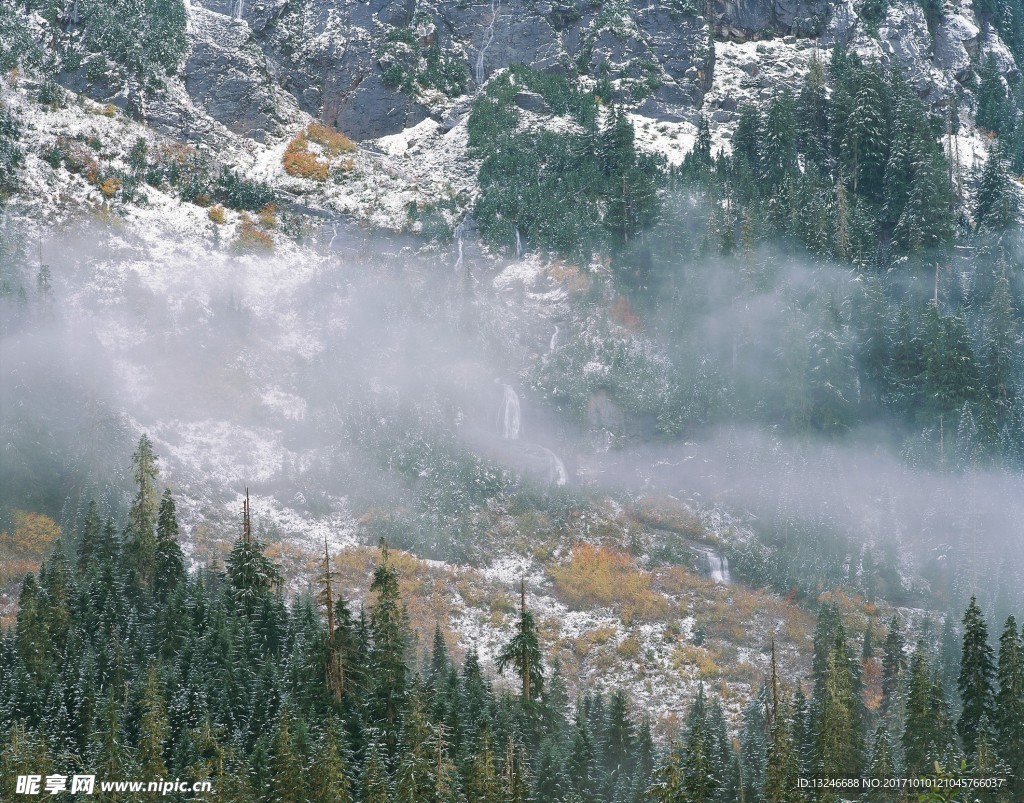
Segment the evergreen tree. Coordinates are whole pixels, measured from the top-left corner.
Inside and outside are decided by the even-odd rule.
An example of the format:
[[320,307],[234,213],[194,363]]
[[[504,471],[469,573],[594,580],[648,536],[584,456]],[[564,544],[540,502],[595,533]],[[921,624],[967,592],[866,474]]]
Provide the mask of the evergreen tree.
[[976,598],[972,596],[963,618],[964,631],[960,673],[957,681],[962,704],[961,716],[957,722],[957,731],[968,754],[972,755],[978,740],[979,724],[984,716],[991,723],[995,717],[994,681],[995,677],[994,654],[988,642],[987,628],[980,608],[977,604]]
[[768,194],[777,193],[785,178],[794,176],[797,170],[797,131],[793,100],[787,89],[775,94],[770,102],[760,130],[760,147],[758,151],[760,177],[765,183]]
[[176,516],[175,504],[169,489],[165,489],[160,502],[157,520],[157,534],[155,554],[154,589],[160,597],[164,597],[167,593],[185,580],[184,556],[178,543],[179,527]]
[[858,775],[862,768],[864,749],[860,700],[856,690],[856,680],[852,671],[844,639],[837,638],[835,648],[829,652],[818,716],[818,727],[816,735],[818,771],[821,777],[850,777]]
[[77,562],[77,567],[79,574],[86,574],[94,563],[96,554],[100,549],[103,524],[99,515],[96,501],[90,501],[83,521],[82,532],[78,547]]
[[976,123],[979,127],[999,134],[1004,115],[1004,107],[1007,101],[1006,92],[994,53],[989,53],[979,73],[979,87],[977,93],[977,102]]
[[845,119],[841,135],[840,154],[845,173],[851,178],[853,193],[863,195],[873,200],[880,200],[888,154],[888,121],[885,111],[884,87],[878,69],[869,67],[857,69],[851,73],[851,99],[848,115]]
[[155,779],[168,777],[168,770],[164,758],[170,737],[170,728],[164,696],[155,666],[151,665],[148,672],[140,706],[141,710],[140,731],[138,746],[138,760],[140,771],[144,777]]
[[370,589],[377,596],[371,609],[370,626],[372,644],[369,660],[371,687],[371,717],[382,729],[389,755],[394,756],[398,740],[401,712],[405,703],[408,682],[405,658],[407,643],[407,629],[405,613],[401,605],[398,585],[399,571],[390,563],[387,545],[383,540],[380,545],[380,561],[376,567]]
[[1024,635],[1018,635],[1015,617],[1010,616],[1007,620],[1000,638],[997,672],[998,686],[995,703],[995,745],[998,755],[1007,763],[1010,775],[1010,786],[1019,798],[1024,790]]
[[269,800],[273,803],[305,803],[305,775],[302,758],[295,745],[293,720],[287,706],[283,706],[279,715],[271,749]]
[[467,800],[479,801],[481,803],[503,803],[503,793],[500,779],[497,772],[495,756],[491,741],[489,729],[485,724],[480,733],[477,747],[473,755],[473,759],[466,777],[464,788]]
[[902,741],[907,774],[915,777],[928,773],[936,761],[950,767],[950,758],[955,745],[955,737],[947,703],[943,694],[941,684],[930,675],[925,656],[924,642],[919,642],[910,664],[905,723]]
[[872,750],[869,771],[869,777],[879,782],[879,786],[870,790],[864,796],[865,803],[897,803],[900,791],[894,787],[886,786],[886,782],[898,776],[890,738],[884,724],[876,730]]
[[157,493],[155,485],[158,472],[156,464],[158,458],[153,452],[153,446],[148,436],[144,435],[140,438],[136,452],[132,456],[133,475],[136,491],[129,513],[125,536],[125,553],[129,567],[134,573],[139,583],[148,588],[152,588],[156,558]]
[[371,732],[368,736],[368,742],[367,755],[363,765],[360,787],[361,791],[360,803],[391,803],[392,798],[386,763],[386,752],[379,733]]
[[980,229],[996,232],[1003,231],[1015,223],[1019,217],[1020,205],[1017,191],[1009,176],[1006,165],[997,149],[992,147],[983,169],[977,194],[974,212],[975,224]]
[[281,582],[281,577],[277,568],[264,553],[264,545],[252,532],[248,494],[247,490],[243,507],[243,531],[240,537],[235,541],[227,562],[227,572],[229,583],[232,589],[232,598],[239,608],[249,614],[254,614],[262,597]]
[[499,672],[503,672],[507,666],[512,666],[520,676],[522,684],[522,697],[525,702],[532,701],[543,693],[543,666],[536,626],[532,613],[526,608],[524,584],[521,583],[521,601],[519,623],[517,632],[497,657],[497,667]]
[[724,780],[720,773],[716,772],[713,741],[708,718],[708,709],[703,684],[701,684],[688,712],[684,742],[684,761],[682,773],[682,800],[688,803],[699,801],[714,801]]

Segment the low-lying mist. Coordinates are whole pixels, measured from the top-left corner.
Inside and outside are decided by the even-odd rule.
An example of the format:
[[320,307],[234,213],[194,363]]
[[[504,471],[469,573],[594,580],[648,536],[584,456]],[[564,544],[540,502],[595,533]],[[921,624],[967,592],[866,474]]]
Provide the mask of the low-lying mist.
[[[392,511],[399,526],[431,532],[411,545],[435,557],[477,561],[470,513],[498,497],[526,490],[536,498],[645,495],[686,501],[723,532],[756,533],[758,545],[729,545],[742,577],[776,582],[858,584],[866,561],[887,566],[888,588],[865,589],[899,600],[959,605],[961,594],[978,590],[993,608],[1020,586],[1023,478],[991,461],[955,466],[958,423],[941,435],[939,461],[919,459],[899,426],[858,422],[851,411],[878,389],[846,367],[849,305],[863,302],[863,280],[846,271],[762,260],[759,268],[710,260],[680,264],[684,282],[659,290],[667,301],[649,314],[602,271],[528,258],[502,266],[445,251],[424,253],[417,243],[331,223],[302,246],[282,245],[276,253],[242,253],[196,240],[141,236],[97,223],[41,236],[7,222],[4,237],[0,404],[3,505],[45,510],[69,527],[88,498],[100,497],[111,512],[124,506],[126,456],[142,431],[154,439],[164,481],[176,491],[187,524],[210,518],[229,528],[243,487],[259,498],[286,535],[304,537],[307,523],[327,519],[347,528],[369,508]],[[785,564],[770,576],[758,562],[766,553]]]

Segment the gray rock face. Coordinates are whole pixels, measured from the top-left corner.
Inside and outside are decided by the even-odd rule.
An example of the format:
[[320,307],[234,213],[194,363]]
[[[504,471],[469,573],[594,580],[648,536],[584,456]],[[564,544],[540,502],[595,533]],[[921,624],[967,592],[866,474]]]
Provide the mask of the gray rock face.
[[534,0],[500,0],[444,2],[437,0],[306,0],[301,4],[285,0],[194,0],[213,12],[237,17],[249,26],[253,39],[277,70],[277,79],[303,109],[360,140],[395,133],[431,114],[441,121],[449,115],[450,101],[438,90],[430,61],[441,53],[468,76],[464,91],[470,91],[497,71],[514,64],[526,64],[540,70],[581,71],[614,81],[618,100],[633,103],[646,102],[662,116],[679,118],[699,103],[711,80],[713,56],[706,19],[652,0],[634,0],[617,8],[584,0],[561,0],[553,3]]
[[260,49],[251,42],[249,28],[244,22],[202,9],[194,10],[191,19],[192,39],[190,52],[184,67],[185,87],[194,104],[233,132],[261,141],[280,132],[282,118],[279,113],[277,86],[273,75],[274,69]]
[[[517,64],[592,78],[618,102],[660,121],[693,121],[701,107],[719,126],[730,127],[738,109],[725,84],[718,84],[706,104],[716,71],[713,37],[742,41],[764,39],[751,72],[736,77],[740,86],[769,99],[780,74],[799,80],[799,69],[773,69],[771,58],[789,59],[815,36],[821,49],[835,42],[852,45],[864,58],[897,64],[921,96],[938,103],[952,91],[972,92],[978,61],[993,52],[1003,72],[1012,76],[1018,68],[996,33],[981,27],[968,0],[949,0],[943,20],[931,32],[915,0],[893,0],[877,29],[868,29],[857,16],[861,0],[713,0],[702,15],[693,0],[251,0],[190,0],[190,50],[182,72],[190,104],[154,103],[144,111],[163,127],[195,130],[202,114],[237,133],[259,139],[278,135],[296,107],[361,140],[395,133],[432,116],[446,131],[467,115],[474,92],[499,70]],[[546,106],[541,98],[524,93],[515,100],[524,109],[545,114]],[[722,74],[740,55],[723,55]],[[131,106],[130,96],[114,100]]]
[[820,33],[829,21],[833,7],[841,5],[837,0],[714,0],[713,7],[714,23],[717,35],[743,40],[770,37],[774,35],[791,34],[799,36],[814,36]]

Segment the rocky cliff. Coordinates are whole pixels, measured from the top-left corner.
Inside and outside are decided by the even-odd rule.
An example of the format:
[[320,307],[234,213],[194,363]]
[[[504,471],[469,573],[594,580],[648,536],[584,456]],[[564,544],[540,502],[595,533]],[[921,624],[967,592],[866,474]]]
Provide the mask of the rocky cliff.
[[[903,2],[890,5],[879,23],[867,24],[853,0],[717,0],[702,9],[689,0],[616,2],[500,0],[485,3],[400,0],[333,2],[323,0],[194,0],[190,13],[190,52],[183,72],[189,97],[214,118],[236,131],[274,130],[275,119],[274,84],[288,93],[298,107],[360,140],[393,134],[432,115],[439,120],[497,70],[518,63],[569,73],[610,88],[618,102],[632,106],[642,115],[664,120],[692,120],[710,91],[723,88],[733,101],[752,87],[773,89],[759,74],[785,73],[799,62],[799,52],[848,43],[868,57],[896,63],[922,93],[938,101],[955,89],[970,97],[980,59],[994,52],[1004,73],[1017,70],[1012,56],[989,21],[978,18],[969,2],[947,3],[941,18],[930,24],[921,5]],[[740,87],[722,87],[716,80],[716,51],[750,40],[785,43],[789,49],[761,48]]]

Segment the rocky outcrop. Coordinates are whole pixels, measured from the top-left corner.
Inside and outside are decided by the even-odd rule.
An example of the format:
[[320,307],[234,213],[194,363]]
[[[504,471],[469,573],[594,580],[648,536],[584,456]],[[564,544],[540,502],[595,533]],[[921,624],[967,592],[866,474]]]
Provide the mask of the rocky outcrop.
[[[443,53],[466,77],[464,92],[470,92],[501,68],[526,63],[537,69],[587,73],[594,79],[609,78],[619,101],[645,105],[651,115],[678,119],[691,113],[711,83],[713,56],[707,20],[690,10],[653,0],[600,4],[587,0],[454,2],[402,0],[304,0],[193,0],[197,18],[206,12],[248,27],[252,41],[275,67],[278,84],[290,93],[301,108],[361,140],[399,132],[431,115],[441,123],[459,99],[439,91],[428,61],[434,53]],[[203,23],[194,26],[193,57],[186,66],[186,79],[203,84],[195,72],[210,64],[225,65]],[[228,88],[235,106],[241,102],[237,86]],[[390,52],[401,51],[397,73]]]
[[[950,0],[941,20],[928,22],[918,2],[891,0],[884,19],[869,27],[859,17],[860,0],[713,0],[707,5],[688,0],[344,0],[189,0],[188,53],[179,75],[183,91],[146,100],[140,88],[107,86],[81,69],[61,77],[67,85],[192,139],[218,127],[258,140],[273,138],[291,129],[298,109],[321,119],[360,141],[394,134],[431,117],[446,131],[466,117],[475,91],[499,70],[515,64],[581,76],[617,103],[657,120],[693,123],[703,110],[727,138],[740,102],[763,102],[782,84],[797,89],[812,52],[840,43],[855,48],[863,58],[897,65],[919,94],[939,106],[954,91],[965,99],[960,108],[970,109],[980,60],[992,53],[1003,74],[1013,77],[1018,66],[992,26],[978,20],[969,0]],[[524,94],[515,101],[524,109],[545,113],[544,101]]]
[[193,10],[190,27],[192,43],[183,71],[186,90],[194,105],[233,132],[261,142],[282,132],[281,125],[287,118],[283,115],[281,92],[277,84],[274,65],[252,41],[249,27],[243,21],[203,9]]

